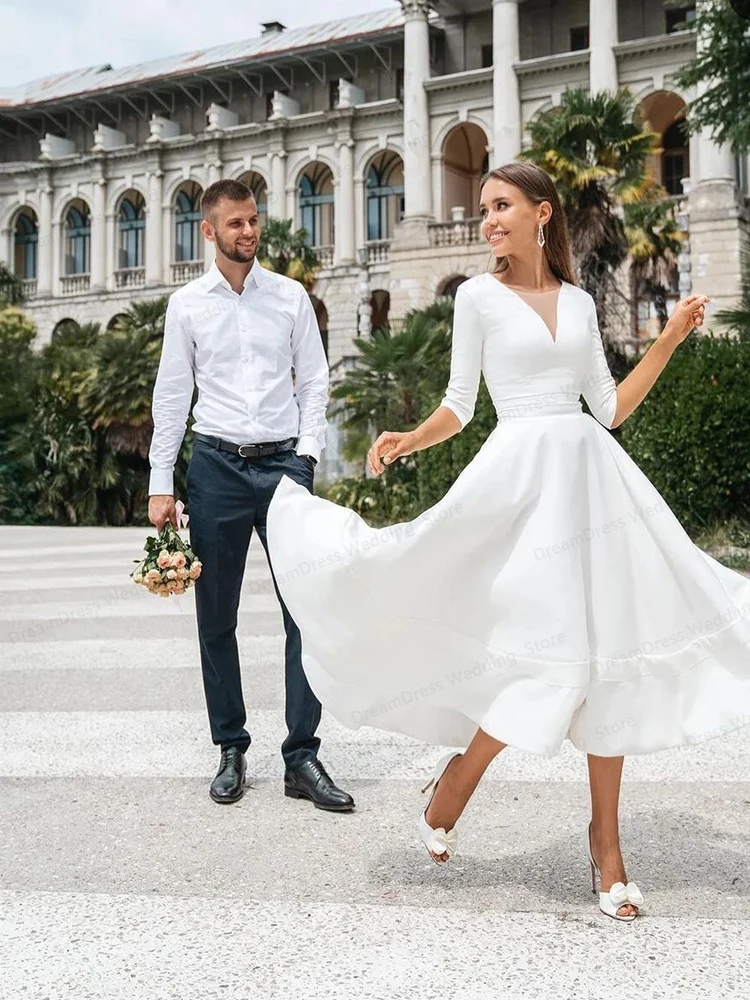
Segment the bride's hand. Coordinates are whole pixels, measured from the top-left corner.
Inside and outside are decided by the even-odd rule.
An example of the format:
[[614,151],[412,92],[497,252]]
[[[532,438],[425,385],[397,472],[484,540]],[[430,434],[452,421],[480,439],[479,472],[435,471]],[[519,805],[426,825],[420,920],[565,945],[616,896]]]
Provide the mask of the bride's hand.
[[377,475],[384,471],[384,465],[389,465],[397,458],[409,455],[416,450],[416,437],[414,432],[394,432],[386,431],[381,433],[369,450],[367,460],[370,471]]
[[680,342],[684,341],[693,328],[702,326],[705,318],[705,306],[710,301],[709,297],[702,295],[691,295],[677,302],[664,329],[664,333]]

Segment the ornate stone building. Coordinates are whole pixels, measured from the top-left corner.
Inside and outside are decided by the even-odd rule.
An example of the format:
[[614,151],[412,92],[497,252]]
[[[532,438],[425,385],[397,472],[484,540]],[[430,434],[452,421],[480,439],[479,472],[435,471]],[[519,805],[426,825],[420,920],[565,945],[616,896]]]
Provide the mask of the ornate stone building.
[[165,294],[203,271],[212,258],[199,230],[198,202],[204,186],[221,177],[243,178],[253,189],[263,215],[288,216],[306,227],[325,265],[313,293],[332,366],[352,354],[351,338],[444,294],[488,263],[477,220],[478,179],[483,168],[514,158],[524,144],[524,122],[557,103],[568,86],[631,87],[653,127],[662,134],[664,150],[651,167],[672,194],[689,193],[682,206],[689,219],[690,243],[682,278],[727,304],[737,294],[740,250],[746,223],[746,165],[702,135],[686,142],[678,123],[689,95],[676,90],[672,74],[694,54],[695,34],[680,28],[694,13],[694,5],[668,8],[658,0],[404,0],[399,8],[293,30],[269,21],[258,38],[123,69],[102,65],[0,92],[0,253],[27,285],[28,307],[45,342],[63,319],[94,320],[106,326],[134,300]]

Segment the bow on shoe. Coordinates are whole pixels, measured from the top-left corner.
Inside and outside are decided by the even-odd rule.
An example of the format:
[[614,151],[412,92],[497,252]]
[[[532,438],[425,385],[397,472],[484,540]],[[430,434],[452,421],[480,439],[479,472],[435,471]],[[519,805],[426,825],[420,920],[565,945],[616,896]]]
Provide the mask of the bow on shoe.
[[611,887],[609,891],[609,896],[613,905],[618,909],[623,905],[628,903],[637,906],[643,905],[643,896],[636,883],[630,882],[626,885],[621,882],[616,882]]
[[433,830],[427,849],[438,856],[446,852],[450,857],[456,849],[458,836],[456,828],[447,833],[443,827]]

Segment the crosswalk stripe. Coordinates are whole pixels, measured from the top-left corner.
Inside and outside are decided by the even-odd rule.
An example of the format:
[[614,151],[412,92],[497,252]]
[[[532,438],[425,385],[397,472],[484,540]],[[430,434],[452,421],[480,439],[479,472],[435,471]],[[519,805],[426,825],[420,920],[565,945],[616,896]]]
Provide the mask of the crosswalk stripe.
[[[217,752],[209,743],[204,712],[157,711],[93,712],[19,712],[0,713],[0,773],[7,776],[52,774],[100,776],[120,774],[146,777],[154,774],[195,776],[211,774]],[[326,757],[339,775],[357,779],[388,778],[418,780],[427,774],[444,749],[427,746],[407,736],[367,728],[352,731],[325,714],[319,733],[324,743]],[[720,739],[709,739],[694,746],[627,758],[624,781],[750,782],[750,727],[746,726]],[[567,741],[555,757],[542,757],[507,748],[489,768],[486,781],[551,781],[578,782],[587,780],[585,756]],[[263,776],[277,772],[280,762],[278,749],[286,733],[283,709],[254,710],[248,697],[249,728],[254,741],[254,771]],[[174,755],[164,756],[164,746],[174,749]],[[58,751],[51,757],[48,747]]]

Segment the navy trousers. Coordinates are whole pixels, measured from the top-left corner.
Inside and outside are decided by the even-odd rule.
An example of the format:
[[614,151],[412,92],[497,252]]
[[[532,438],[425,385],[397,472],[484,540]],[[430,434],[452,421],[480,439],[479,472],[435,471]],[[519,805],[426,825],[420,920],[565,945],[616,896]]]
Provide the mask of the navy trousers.
[[[268,506],[283,473],[312,492],[314,471],[310,463],[291,450],[260,458],[245,458],[197,440],[187,472],[188,505],[191,545],[204,568],[196,584],[197,619],[203,680],[212,740],[223,749],[234,746],[246,751],[251,741],[246,722],[236,630],[241,587],[252,532],[255,528],[268,557],[266,522]],[[286,636],[285,653],[286,719],[288,734],[280,748],[288,770],[317,755],[320,741],[315,735],[321,716],[321,705],[313,693],[302,668],[300,632],[279,595],[274,576],[274,586],[282,611]]]

